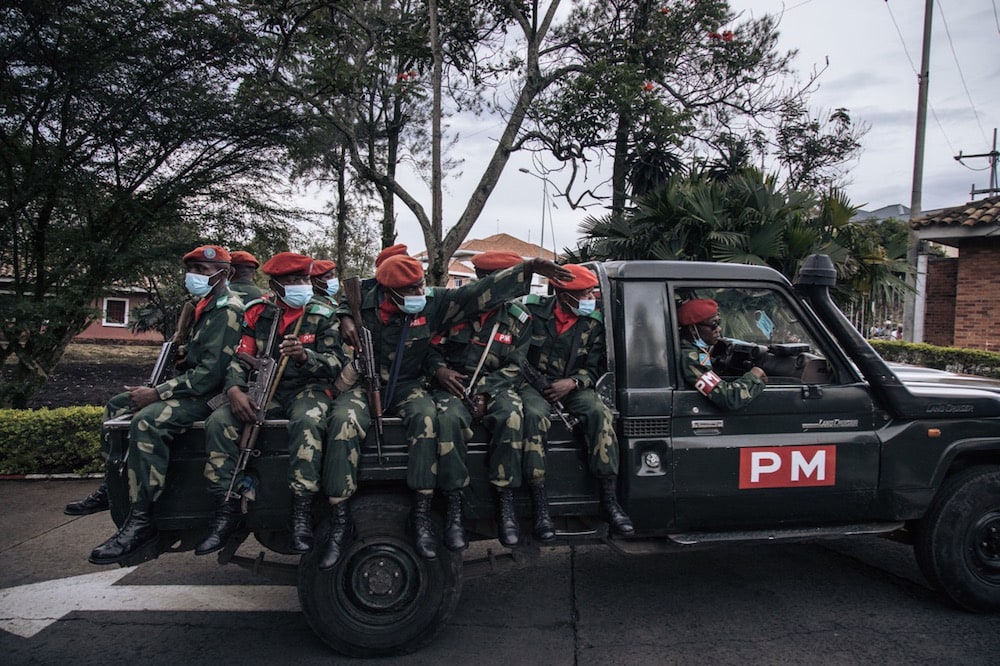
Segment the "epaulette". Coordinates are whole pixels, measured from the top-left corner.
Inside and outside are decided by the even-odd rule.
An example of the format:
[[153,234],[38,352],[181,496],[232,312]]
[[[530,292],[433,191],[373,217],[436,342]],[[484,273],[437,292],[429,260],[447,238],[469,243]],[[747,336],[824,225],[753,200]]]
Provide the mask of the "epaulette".
[[516,303],[510,302],[508,305],[508,310],[511,315],[516,318],[519,322],[524,323],[530,319],[530,315]]
[[435,287],[427,287],[425,290],[425,295],[428,299],[429,298],[433,297],[435,292]]
[[523,297],[523,301],[526,305],[537,304],[541,303],[542,299],[540,295],[536,294],[529,294]]
[[332,318],[334,314],[334,310],[332,307],[316,302],[310,302],[307,306],[306,312],[309,314],[318,314],[321,316],[328,318]]
[[256,305],[261,304],[268,304],[271,302],[264,297],[259,297],[252,300],[245,304],[244,309],[247,310]]
[[600,322],[603,323],[603,313],[600,311],[595,310],[595,311],[588,314],[587,316]]

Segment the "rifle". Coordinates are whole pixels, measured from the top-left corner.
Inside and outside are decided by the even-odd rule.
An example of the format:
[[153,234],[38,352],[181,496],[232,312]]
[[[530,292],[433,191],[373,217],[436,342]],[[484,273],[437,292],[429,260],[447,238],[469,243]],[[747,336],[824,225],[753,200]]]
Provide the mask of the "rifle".
[[[226,499],[238,499],[245,496],[245,492],[234,492],[235,482],[246,468],[250,458],[258,456],[260,452],[255,446],[265,418],[267,407],[275,395],[278,385],[289,360],[289,356],[283,356],[279,363],[272,355],[281,319],[280,307],[274,306],[277,310],[268,335],[267,342],[256,358],[241,351],[237,356],[240,360],[249,366],[254,376],[249,385],[248,395],[253,404],[257,407],[253,422],[245,424],[241,437],[239,456],[226,495]],[[297,337],[305,316],[305,312],[296,322],[292,335]]]
[[383,427],[382,421],[383,409],[381,396],[380,377],[377,360],[374,356],[374,349],[372,331],[365,326],[361,316],[361,306],[362,298],[360,280],[359,276],[344,279],[343,286],[344,294],[349,306],[358,334],[360,345],[356,351],[357,357],[360,362],[360,370],[366,384],[369,405],[375,428],[375,439],[378,462],[382,463],[382,449]]
[[[542,373],[528,362],[524,362],[521,366],[521,374],[530,385],[544,395],[544,391],[551,386],[552,382],[550,378]],[[560,401],[556,401],[551,403],[556,413],[570,431],[579,423],[579,419],[574,416],[567,416],[564,407]]]
[[195,307],[190,301],[186,301],[181,310],[174,335],[167,341],[163,343],[158,357],[146,386],[155,387],[165,379],[168,371],[174,368],[179,349],[192,327],[194,320]]

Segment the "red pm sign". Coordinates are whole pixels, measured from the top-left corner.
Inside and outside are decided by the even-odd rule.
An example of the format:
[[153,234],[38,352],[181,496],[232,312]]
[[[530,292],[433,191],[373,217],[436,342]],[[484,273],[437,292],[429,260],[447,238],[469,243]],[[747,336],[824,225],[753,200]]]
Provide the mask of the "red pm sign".
[[836,466],[836,448],[833,444],[819,446],[773,447],[746,448],[740,450],[740,462],[739,489],[814,486],[835,486]]

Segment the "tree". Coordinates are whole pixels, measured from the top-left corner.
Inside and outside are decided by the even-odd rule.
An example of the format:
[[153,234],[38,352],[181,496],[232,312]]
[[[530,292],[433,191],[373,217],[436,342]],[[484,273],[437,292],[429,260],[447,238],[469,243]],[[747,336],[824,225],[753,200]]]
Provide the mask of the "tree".
[[199,241],[252,237],[255,229],[273,237],[285,233],[280,209],[267,201],[278,150],[291,130],[291,119],[284,108],[258,96],[253,80],[261,58],[252,15],[230,2],[176,2],[172,0],[57,0],[48,3],[20,2],[0,7],[0,230],[0,263],[13,271],[12,296],[3,301],[0,364],[13,354],[17,360],[0,390],[0,406],[23,407],[57,362],[69,342],[95,315],[90,305],[116,281],[138,281],[151,258],[180,256]]

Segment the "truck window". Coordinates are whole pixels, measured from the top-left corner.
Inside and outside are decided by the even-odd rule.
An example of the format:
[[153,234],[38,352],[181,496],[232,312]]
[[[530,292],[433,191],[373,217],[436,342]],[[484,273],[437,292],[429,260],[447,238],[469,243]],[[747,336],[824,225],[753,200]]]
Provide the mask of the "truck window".
[[[820,384],[836,383],[834,370],[826,360],[829,356],[821,348],[800,319],[794,305],[782,292],[768,288],[726,287],[706,287],[702,288],[678,290],[675,296],[675,305],[690,298],[703,298],[715,300],[719,305],[723,339],[717,346],[718,357],[713,352],[713,368],[722,375],[740,375],[753,365],[761,367],[767,372],[770,384],[799,383]],[[715,368],[716,358],[730,361]]]

